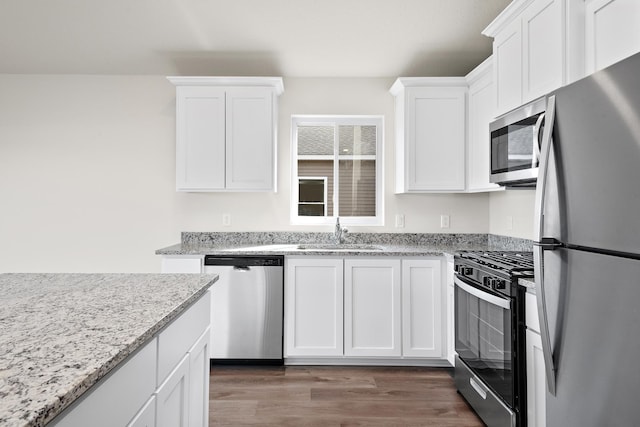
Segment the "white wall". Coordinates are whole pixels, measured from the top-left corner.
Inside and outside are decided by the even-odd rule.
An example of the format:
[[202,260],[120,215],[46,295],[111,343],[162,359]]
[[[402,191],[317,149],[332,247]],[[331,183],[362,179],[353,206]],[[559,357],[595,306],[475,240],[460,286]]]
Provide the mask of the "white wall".
[[528,189],[526,190],[508,190],[500,192],[495,192],[490,195],[490,233],[495,234],[529,239],[533,239],[534,206],[535,190]]
[[[455,195],[396,195],[392,193],[394,172],[393,129],[393,97],[387,92],[394,79],[341,79],[285,78],[285,92],[280,99],[279,144],[279,190],[277,194],[175,193],[175,88],[162,76],[0,75],[0,272],[66,272],[159,272],[159,257],[153,254],[155,250],[178,242],[182,231],[271,231],[294,230],[330,231],[329,227],[306,228],[289,226],[290,154],[290,114],[381,114],[385,116],[385,201],[386,227],[350,228],[354,231],[489,233],[489,196],[485,194]],[[443,213],[451,215],[451,229],[439,229],[439,216]],[[395,213],[405,214],[406,227],[400,230],[393,227]],[[222,227],[222,213],[231,214],[232,227]],[[491,195],[491,208],[506,201]],[[491,230],[500,230],[491,220]]]

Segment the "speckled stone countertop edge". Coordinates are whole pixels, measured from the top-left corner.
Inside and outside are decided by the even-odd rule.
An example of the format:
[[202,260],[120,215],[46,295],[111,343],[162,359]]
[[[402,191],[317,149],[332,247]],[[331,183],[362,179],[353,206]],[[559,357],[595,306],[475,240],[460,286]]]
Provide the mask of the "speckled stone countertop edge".
[[354,250],[342,249],[338,250],[324,249],[309,250],[296,248],[297,245],[259,245],[253,246],[249,245],[209,247],[186,247],[178,244],[155,251],[157,255],[195,256],[214,255],[273,255],[296,256],[378,256],[382,257],[403,256],[432,256],[455,255],[456,252],[464,250],[475,250],[482,251],[490,249],[485,245],[461,245],[453,247],[417,246],[375,245],[382,248],[378,250]]
[[363,243],[377,246],[382,249],[369,251],[363,250],[352,251],[346,250],[305,250],[297,248],[298,244],[324,244],[333,242],[332,233],[278,232],[210,232],[183,232],[180,243],[156,250],[156,255],[254,255],[263,254],[267,255],[326,256],[432,256],[453,255],[457,252],[465,250],[485,251],[490,250],[531,250],[531,240],[487,234],[389,233],[354,233],[348,235],[346,245]]
[[[72,347],[49,346],[54,339],[40,343],[38,334],[27,334],[25,339],[18,342],[3,340],[0,368],[6,369],[0,382],[1,390],[9,400],[2,399],[0,422],[1,426],[40,427],[46,425],[74,404],[81,397],[159,334],[186,310],[202,297],[218,279],[218,275],[110,274],[88,274],[8,273],[0,274],[2,289],[6,291],[7,303],[0,319],[10,329],[3,329],[2,337],[9,339],[16,330],[11,328],[16,316],[12,309],[26,303],[34,309],[29,315],[29,319],[35,319],[33,313],[49,314],[46,309],[62,313],[67,306],[52,305],[47,297],[34,300],[35,306],[31,306],[31,298],[52,295],[54,302],[68,288],[60,286],[67,281],[71,282],[68,292],[72,292],[75,298],[79,295],[91,295],[88,290],[116,281],[123,284],[119,291],[138,284],[135,280],[141,277],[152,278],[139,289],[146,290],[156,275],[173,281],[173,276],[188,276],[189,281],[177,291],[163,292],[153,299],[167,302],[157,316],[147,317],[150,321],[135,322],[143,326],[137,330],[114,328],[103,330],[102,337],[117,334],[124,330],[123,339],[105,342],[105,349],[98,358],[88,359],[81,354],[88,346]],[[29,376],[20,376],[20,383],[12,382],[12,376],[20,375],[22,369],[30,369],[28,363],[42,359],[41,348],[45,350],[45,358],[50,354],[47,350],[52,348],[60,351],[64,358],[65,367],[71,374],[63,375],[60,383],[56,369],[60,368],[60,363],[45,364],[43,370],[47,375],[40,381],[41,374],[34,374],[38,378],[34,383]],[[89,306],[81,308],[81,315],[73,318],[85,325],[83,315],[93,307]],[[50,323],[61,326],[55,332],[63,331],[75,322],[68,323],[63,321]],[[67,359],[67,350],[80,351],[80,356]],[[43,391],[40,387],[51,382],[60,386]],[[82,369],[81,365],[92,366],[85,373],[74,373],[74,369]],[[31,354],[32,342],[38,342],[38,348]],[[53,372],[57,380],[49,379],[47,370]],[[137,313],[146,313],[143,305],[139,305]],[[39,292],[33,292],[34,284],[41,285]],[[110,309],[106,309],[107,317],[115,313]],[[21,347],[20,352],[12,353],[11,349]],[[24,331],[32,331],[31,326],[26,326]],[[129,326],[126,319],[120,325]],[[44,281],[50,281],[53,287],[49,291],[49,283]],[[86,325],[88,330],[92,330],[93,325]],[[112,353],[109,348],[118,350]]]
[[159,321],[126,347],[91,374],[80,384],[64,396],[59,397],[60,406],[52,405],[48,408],[42,408],[45,415],[39,424],[37,420],[27,426],[39,427],[44,426],[65,410],[93,386],[106,376],[130,356],[134,354],[141,349],[174,320],[201,297],[205,294],[208,289],[218,280],[217,276],[208,283]]

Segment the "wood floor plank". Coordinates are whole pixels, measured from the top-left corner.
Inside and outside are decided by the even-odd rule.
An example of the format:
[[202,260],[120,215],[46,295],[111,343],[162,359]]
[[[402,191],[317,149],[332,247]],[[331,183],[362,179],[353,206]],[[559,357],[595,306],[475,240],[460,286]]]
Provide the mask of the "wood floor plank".
[[400,367],[333,367],[319,366],[299,367],[221,367],[213,366],[210,380],[210,426],[306,426],[310,427],[405,426],[480,427],[484,425],[456,391],[449,370],[440,368]]

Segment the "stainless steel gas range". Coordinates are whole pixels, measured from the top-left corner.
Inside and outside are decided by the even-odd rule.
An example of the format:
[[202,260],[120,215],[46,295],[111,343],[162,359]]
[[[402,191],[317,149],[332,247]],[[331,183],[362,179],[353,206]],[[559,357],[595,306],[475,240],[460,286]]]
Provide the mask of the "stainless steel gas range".
[[532,252],[476,252],[466,251],[457,253],[454,258],[455,280],[455,349],[457,354],[455,364],[455,383],[459,391],[489,427],[513,426],[526,427],[526,407],[525,312],[525,289],[517,284],[519,278],[533,278]]

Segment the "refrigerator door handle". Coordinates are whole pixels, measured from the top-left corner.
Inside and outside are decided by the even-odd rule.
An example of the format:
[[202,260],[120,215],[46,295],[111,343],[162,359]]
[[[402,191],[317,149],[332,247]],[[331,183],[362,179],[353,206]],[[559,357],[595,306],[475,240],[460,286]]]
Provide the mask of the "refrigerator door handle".
[[534,241],[538,243],[534,245],[534,271],[536,286],[536,295],[540,325],[540,329],[548,392],[555,396],[556,392],[556,371],[551,344],[549,325],[549,319],[545,295],[544,272],[543,264],[544,260],[544,250],[553,250],[557,245],[554,240],[544,238],[544,205],[547,182],[548,167],[552,141],[552,136],[555,118],[555,96],[550,96],[547,101],[546,114],[546,124],[544,128],[535,201],[534,232]]
[[545,291],[543,271],[544,250],[543,246],[534,244],[533,252],[534,260],[534,270],[536,285],[536,296],[540,327],[540,331],[545,369],[545,374],[547,382],[547,387],[550,394],[556,396],[556,367],[554,362],[549,329],[549,320],[545,295]]
[[544,199],[546,191],[548,166],[552,142],[552,135],[555,117],[555,95],[548,97],[545,117],[547,118],[543,133],[542,146],[540,152],[540,159],[535,198],[534,233],[534,241],[541,242],[544,235],[544,220],[543,216],[544,208]]

